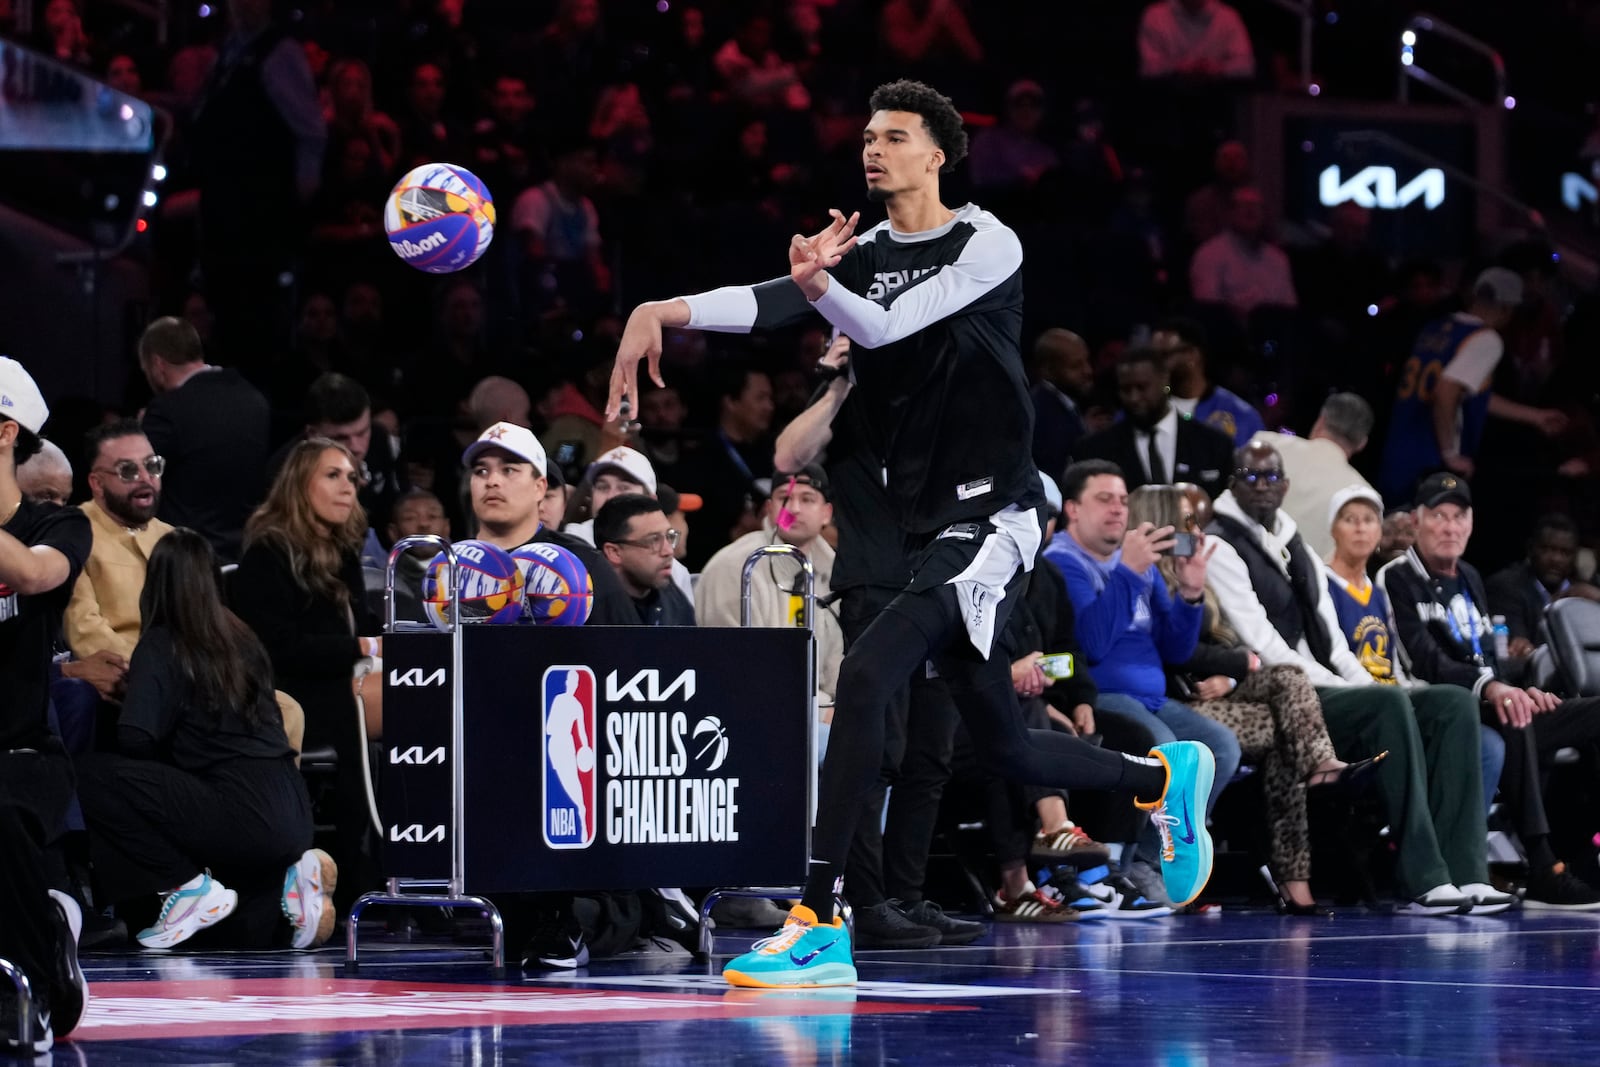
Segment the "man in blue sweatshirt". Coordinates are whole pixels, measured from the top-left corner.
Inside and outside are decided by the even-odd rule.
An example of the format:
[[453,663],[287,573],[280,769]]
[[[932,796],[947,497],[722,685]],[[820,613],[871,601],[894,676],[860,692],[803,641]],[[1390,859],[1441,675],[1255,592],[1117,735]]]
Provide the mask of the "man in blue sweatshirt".
[[1240,764],[1240,747],[1236,736],[1223,725],[1167,697],[1166,663],[1183,663],[1192,656],[1201,630],[1206,569],[1211,549],[1201,539],[1193,556],[1176,558],[1179,598],[1172,598],[1155,564],[1176,543],[1172,527],[1155,528],[1147,523],[1128,531],[1128,494],[1121,470],[1108,460],[1084,460],[1068,467],[1061,485],[1067,528],[1052,539],[1044,553],[1063,573],[1077,622],[1079,643],[1100,694],[1099,707],[1147,717],[1159,743],[1177,739],[1200,741],[1213,752],[1217,769],[1208,804],[1208,812]]

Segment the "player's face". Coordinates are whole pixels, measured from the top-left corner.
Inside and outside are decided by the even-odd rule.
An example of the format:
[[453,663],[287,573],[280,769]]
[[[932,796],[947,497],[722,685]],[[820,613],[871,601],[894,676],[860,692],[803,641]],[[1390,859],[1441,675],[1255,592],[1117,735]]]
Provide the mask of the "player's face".
[[1376,551],[1382,534],[1382,520],[1377,510],[1369,501],[1353,500],[1342,507],[1332,527],[1332,536],[1339,555],[1346,558],[1366,560]]
[[511,527],[523,525],[536,516],[544,497],[546,485],[544,477],[526,459],[498,449],[490,449],[480,454],[474,463],[471,474],[471,489],[474,514],[480,522],[490,526]]
[[1124,480],[1116,475],[1096,475],[1087,480],[1078,498],[1064,503],[1072,535],[1085,547],[1104,554],[1114,552],[1121,544],[1128,524],[1128,495]]
[[920,115],[912,112],[878,111],[872,117],[863,134],[863,161],[869,199],[886,200],[898,193],[923,187],[934,180],[945,156],[933,141]]

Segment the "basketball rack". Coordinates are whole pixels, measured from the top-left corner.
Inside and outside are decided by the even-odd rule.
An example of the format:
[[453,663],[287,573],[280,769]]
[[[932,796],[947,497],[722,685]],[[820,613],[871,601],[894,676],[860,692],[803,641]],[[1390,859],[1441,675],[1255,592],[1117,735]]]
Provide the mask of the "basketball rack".
[[[759,547],[747,557],[742,568],[740,624],[744,629],[752,626],[752,583],[755,570],[764,560],[774,556],[792,556],[799,563],[803,577],[803,609],[806,629],[813,634],[812,649],[807,675],[809,704],[813,712],[806,749],[807,770],[807,852],[809,857],[817,797],[816,739],[817,731],[815,704],[817,669],[817,647],[815,641],[815,572],[813,563],[799,546],[778,542]],[[698,955],[710,960],[714,941],[710,916],[713,908],[722,898],[745,899],[788,900],[803,896],[803,887],[718,887],[710,891],[701,903],[699,917]],[[834,903],[853,933],[853,918],[844,900],[836,894]]]
[[428,546],[436,548],[446,557],[450,599],[452,738],[451,872],[448,881],[390,877],[385,891],[363,894],[351,907],[347,922],[345,974],[358,972],[358,929],[360,916],[367,906],[455,908],[466,906],[485,913],[491,926],[493,977],[505,977],[504,924],[497,907],[486,898],[465,893],[464,888],[464,762],[461,755],[464,749],[463,621],[461,615],[457,556],[448,539],[434,535],[414,535],[401,538],[392,547],[386,566],[385,587],[385,632],[395,632],[399,627],[395,615],[395,581],[398,564],[410,548]]

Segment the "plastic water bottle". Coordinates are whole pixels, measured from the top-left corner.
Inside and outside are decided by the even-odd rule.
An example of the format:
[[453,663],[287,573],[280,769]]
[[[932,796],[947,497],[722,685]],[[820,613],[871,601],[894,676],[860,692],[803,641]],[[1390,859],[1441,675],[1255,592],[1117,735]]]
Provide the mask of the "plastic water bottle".
[[1509,630],[1505,615],[1492,615],[1491,620],[1495,658],[1499,661],[1505,661],[1509,656]]

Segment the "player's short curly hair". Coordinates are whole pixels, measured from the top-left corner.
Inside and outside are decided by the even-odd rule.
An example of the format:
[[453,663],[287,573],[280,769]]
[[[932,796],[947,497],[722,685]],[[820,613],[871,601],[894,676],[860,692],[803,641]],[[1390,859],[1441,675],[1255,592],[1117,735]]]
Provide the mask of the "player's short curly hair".
[[948,173],[967,155],[968,139],[960,113],[949,98],[922,82],[902,79],[879,86],[870,97],[869,110],[874,113],[884,110],[910,112],[919,115],[933,140],[946,156],[941,172]]

